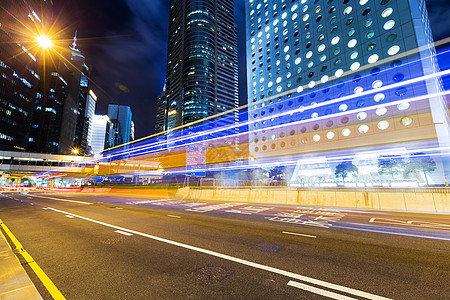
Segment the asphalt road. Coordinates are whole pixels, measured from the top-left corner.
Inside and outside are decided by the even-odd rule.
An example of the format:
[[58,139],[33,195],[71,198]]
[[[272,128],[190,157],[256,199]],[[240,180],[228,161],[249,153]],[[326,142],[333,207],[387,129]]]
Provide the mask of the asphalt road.
[[[128,198],[54,193],[39,193],[27,194],[0,194],[0,217],[48,276],[67,299],[328,299],[384,299],[448,299],[450,292],[450,219],[448,215],[407,214],[403,213],[250,204]],[[52,298],[31,271],[30,276],[45,299]]]

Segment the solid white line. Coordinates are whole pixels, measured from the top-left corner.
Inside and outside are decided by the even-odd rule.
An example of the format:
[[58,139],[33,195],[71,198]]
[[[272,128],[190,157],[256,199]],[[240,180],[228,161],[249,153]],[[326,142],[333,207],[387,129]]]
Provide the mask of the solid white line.
[[177,218],[182,218],[179,216],[171,215],[167,215],[168,217]]
[[255,268],[263,270],[285,276],[331,289],[337,290],[369,299],[380,300],[386,300],[390,299],[362,291],[331,283],[302,275],[276,268],[264,265],[217,252],[189,245],[174,241],[148,234],[114,225],[92,219],[78,215],[53,208],[48,207],[50,210],[61,213],[71,215],[78,218],[91,222],[115,229],[128,232],[137,235],[149,238],[158,241],[176,246],[195,251],[217,257]]
[[74,218],[74,216],[68,215],[65,216],[68,218]]
[[292,232],[288,232],[284,231],[281,233],[286,234],[300,236],[308,237],[313,238],[317,238],[317,236],[311,235],[296,233]]
[[33,195],[33,197],[39,197],[44,198],[51,199],[59,201],[75,203],[80,204],[88,205],[92,205],[93,203],[81,201],[75,200],[62,199],[58,198],[42,196],[38,195]]
[[126,232],[119,230],[118,230],[114,231],[114,232],[124,235],[129,236],[131,236],[134,235],[128,232]]
[[353,298],[343,295],[328,291],[311,286],[310,286],[300,283],[293,281],[289,281],[287,285],[290,286],[305,290],[306,291],[321,295],[329,298],[343,300],[355,300],[357,299]]

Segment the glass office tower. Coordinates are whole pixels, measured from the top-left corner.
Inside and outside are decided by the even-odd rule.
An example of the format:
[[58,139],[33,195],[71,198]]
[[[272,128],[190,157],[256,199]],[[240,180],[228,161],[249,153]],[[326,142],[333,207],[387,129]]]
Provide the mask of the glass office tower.
[[[166,80],[166,113],[164,130],[168,130],[230,110],[238,108],[237,75],[237,31],[234,24],[233,1],[225,0],[170,0],[168,56]],[[232,122],[236,121],[237,109],[233,114]]]
[[[431,175],[433,183],[442,183],[449,179],[449,164],[441,154],[449,144],[448,114],[440,81],[434,74],[439,71],[436,63],[434,47],[424,0],[282,0],[278,1],[262,0],[246,0],[248,96],[250,128],[249,151],[255,163],[268,162],[278,157],[285,157],[286,163],[296,167],[290,180],[293,185],[317,185],[336,182],[334,170],[341,161],[350,161],[359,168],[359,175],[354,178],[363,181],[378,180],[380,185],[384,178],[377,170],[377,161],[381,155],[397,155],[405,160],[416,153],[431,155],[437,164],[437,170]],[[404,173],[395,175],[395,180],[404,183],[415,176]],[[416,179],[421,183],[423,178]]]

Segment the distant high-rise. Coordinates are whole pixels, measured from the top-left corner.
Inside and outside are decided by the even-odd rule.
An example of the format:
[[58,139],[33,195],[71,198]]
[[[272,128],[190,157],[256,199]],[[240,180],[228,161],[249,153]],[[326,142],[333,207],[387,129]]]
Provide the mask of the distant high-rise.
[[90,141],[90,146],[94,155],[97,156],[105,149],[105,142],[107,130],[108,129],[109,119],[107,115],[94,115],[92,119],[91,128],[92,135]]
[[166,93],[164,89],[163,91],[157,100],[157,112],[156,116],[155,133],[159,133],[165,131],[166,117]]
[[[165,108],[158,107],[157,132],[168,130],[230,110],[236,109],[233,113],[237,117],[232,119],[237,122],[238,93],[237,52],[237,31],[234,23],[233,6],[233,1],[227,0],[170,0],[169,24],[168,55],[167,67],[165,105],[162,96],[157,103]],[[161,125],[163,118],[165,123],[162,129]],[[160,115],[164,110],[164,116]]]
[[106,139],[107,141],[106,148],[110,148],[130,142],[132,122],[132,113],[130,107],[126,106],[113,104],[108,104],[108,116],[112,125],[112,130],[107,130],[107,135]]
[[[39,49],[36,45],[34,33],[30,29],[41,29],[47,25],[51,14],[51,2],[30,0],[25,1],[9,0],[2,0],[0,12],[0,150],[8,150],[25,151],[28,145],[29,135],[34,106],[39,84],[43,78],[40,68],[42,62],[37,54]],[[46,20],[40,19],[45,16]]]

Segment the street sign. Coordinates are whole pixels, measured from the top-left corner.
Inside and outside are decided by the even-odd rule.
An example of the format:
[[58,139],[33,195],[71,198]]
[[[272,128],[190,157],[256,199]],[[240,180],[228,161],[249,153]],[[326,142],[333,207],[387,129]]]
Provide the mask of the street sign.
[[186,175],[190,176],[205,177],[206,175],[206,147],[199,145],[191,145],[186,147]]

